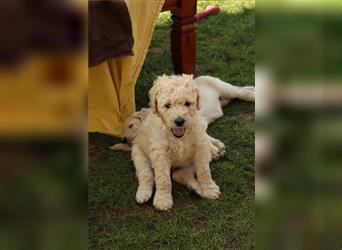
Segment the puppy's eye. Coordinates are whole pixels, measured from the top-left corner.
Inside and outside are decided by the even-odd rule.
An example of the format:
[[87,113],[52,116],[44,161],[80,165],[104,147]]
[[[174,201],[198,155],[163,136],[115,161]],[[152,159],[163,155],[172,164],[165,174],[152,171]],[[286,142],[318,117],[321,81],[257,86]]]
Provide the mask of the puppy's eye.
[[133,126],[133,124],[130,124],[128,127],[128,128],[132,128]]
[[184,105],[188,107],[192,104],[191,103],[187,101],[186,101]]
[[168,103],[163,106],[168,109],[171,107],[171,106],[172,105]]

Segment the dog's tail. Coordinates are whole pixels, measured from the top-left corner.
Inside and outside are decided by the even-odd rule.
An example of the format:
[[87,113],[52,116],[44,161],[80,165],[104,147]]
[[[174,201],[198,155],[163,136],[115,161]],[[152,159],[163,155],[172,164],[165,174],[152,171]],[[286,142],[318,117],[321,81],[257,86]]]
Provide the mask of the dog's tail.
[[219,96],[223,98],[224,99],[232,99],[236,98],[247,101],[251,101],[254,102],[255,100],[255,87],[253,86],[247,86],[243,87],[235,86],[229,83],[222,81],[221,79],[209,76],[201,76],[197,78],[196,79],[196,83],[199,84],[203,84],[209,86],[213,88],[218,92]]

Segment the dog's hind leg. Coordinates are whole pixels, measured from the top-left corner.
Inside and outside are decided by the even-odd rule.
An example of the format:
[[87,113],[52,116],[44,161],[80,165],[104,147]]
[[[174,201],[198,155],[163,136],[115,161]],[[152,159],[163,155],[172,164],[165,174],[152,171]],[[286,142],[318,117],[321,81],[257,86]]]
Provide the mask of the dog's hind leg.
[[203,99],[205,103],[206,104],[203,104],[200,110],[200,113],[202,117],[204,117],[207,122],[208,125],[217,119],[223,116],[223,112],[221,106],[220,100],[218,99],[209,99],[208,97],[204,97]]
[[240,87],[240,89],[238,97],[239,99],[247,101],[251,101],[254,102],[255,100],[255,87],[253,86],[246,86],[244,87]]
[[151,198],[153,190],[154,184],[154,174],[152,169],[148,160],[137,146],[133,146],[132,151],[132,157],[136,171],[136,175],[138,179],[139,185],[136,194],[136,201],[141,204],[147,201]]
[[254,101],[255,99],[255,90],[254,86],[248,86],[244,87],[236,86],[226,82],[222,81],[221,79],[209,76],[201,76],[195,79],[195,80],[198,85],[201,88],[205,89],[205,86],[208,86],[216,90],[218,95],[219,95],[221,103],[221,105],[224,105],[228,103],[231,99],[235,99],[235,98],[247,101]]
[[248,86],[242,87],[231,85],[230,92],[228,93],[224,93],[224,94],[220,96],[220,100],[221,106],[223,106],[227,104],[233,99],[239,99],[241,100],[254,102],[255,100],[255,87],[253,86]]
[[197,181],[194,175],[194,173],[193,169],[189,168],[182,168],[175,170],[172,174],[172,178],[177,182],[185,186],[190,189],[195,191],[196,193],[200,194],[200,189]]

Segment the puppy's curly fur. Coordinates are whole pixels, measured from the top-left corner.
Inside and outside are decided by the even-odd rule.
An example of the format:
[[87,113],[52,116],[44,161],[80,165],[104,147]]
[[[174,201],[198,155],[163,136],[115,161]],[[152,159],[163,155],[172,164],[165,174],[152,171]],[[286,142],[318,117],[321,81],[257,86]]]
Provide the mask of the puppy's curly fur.
[[187,75],[177,76],[164,76],[158,77],[149,93],[150,99],[151,112],[147,115],[146,119],[135,140],[132,149],[132,157],[136,170],[136,174],[139,182],[139,186],[136,195],[136,199],[138,203],[143,203],[147,201],[151,198],[154,184],[156,188],[153,204],[157,209],[164,210],[170,209],[173,205],[173,200],[171,192],[171,171],[172,166],[177,166],[172,175],[173,179],[197,192],[201,196],[205,198],[214,199],[218,198],[220,192],[219,188],[212,179],[209,166],[210,158],[210,137],[206,134],[207,123],[199,113],[199,94],[192,76]]

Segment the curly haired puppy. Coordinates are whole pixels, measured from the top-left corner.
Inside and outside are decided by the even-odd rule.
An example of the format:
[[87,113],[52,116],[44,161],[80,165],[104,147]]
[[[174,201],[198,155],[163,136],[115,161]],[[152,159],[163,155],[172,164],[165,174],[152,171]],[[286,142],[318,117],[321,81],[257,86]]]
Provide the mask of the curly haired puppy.
[[138,189],[136,195],[136,199],[138,203],[143,203],[147,201],[151,198],[154,185],[156,186],[156,191],[154,197],[153,204],[157,209],[164,210],[170,209],[173,205],[172,193],[171,174],[172,166],[177,167],[172,174],[173,179],[190,188],[197,192],[202,197],[212,199],[217,199],[220,193],[219,188],[212,179],[209,166],[210,158],[209,137],[206,132],[207,126],[207,122],[203,119],[199,113],[199,94],[192,76],[185,75],[181,76],[167,76],[163,75],[156,80],[149,93],[150,98],[151,112],[148,114],[144,123],[134,142],[132,149],[132,157],[136,169],[136,173],[139,183]]

